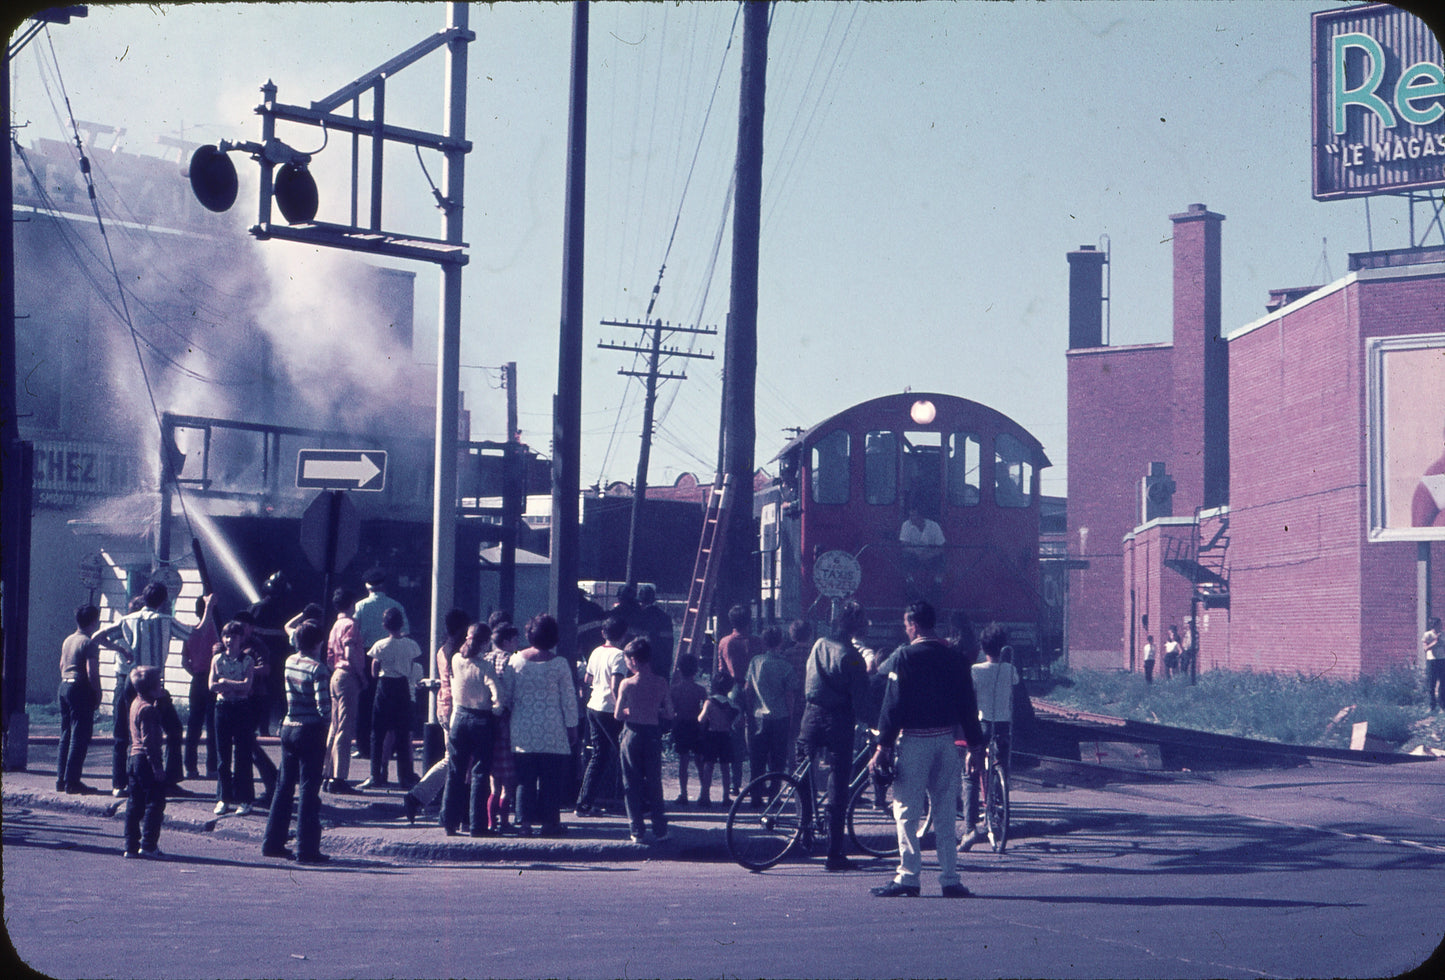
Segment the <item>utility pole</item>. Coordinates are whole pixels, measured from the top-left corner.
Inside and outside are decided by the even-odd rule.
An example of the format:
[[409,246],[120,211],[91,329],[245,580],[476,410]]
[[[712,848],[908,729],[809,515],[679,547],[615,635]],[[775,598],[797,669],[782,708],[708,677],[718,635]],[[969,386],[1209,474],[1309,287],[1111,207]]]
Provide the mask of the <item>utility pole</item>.
[[712,355],[673,347],[664,349],[662,343],[664,332],[715,336],[716,330],[712,328],[673,327],[659,319],[651,323],[608,320],[601,321],[602,325],[652,331],[650,347],[599,342],[598,348],[648,354],[648,370],[643,373],[619,368],[618,375],[645,379],[644,417],[632,501],[626,568],[627,585],[637,585],[637,564],[643,504],[647,487],[651,444],[654,428],[654,418],[657,384],[663,380],[686,380],[686,373],[660,373],[660,361],[663,356],[691,358],[712,359]]
[[515,598],[517,533],[523,510],[522,456],[518,425],[518,402],[516,362],[509,362],[503,367],[506,398],[507,434],[504,442],[501,551],[501,567],[498,591],[500,608],[515,614]]
[[574,0],[565,203],[562,305],[559,332],[558,389],[554,398],[551,541],[550,546],[549,599],[560,629],[559,654],[570,660],[575,660],[578,602],[580,459],[582,358],[583,266],[585,236],[586,116],[588,27],[589,9],[586,0]]
[[755,403],[757,348],[757,308],[763,148],[763,125],[767,53],[769,2],[754,2],[743,5],[744,20],[729,321],[725,342],[723,436],[724,471],[734,487],[733,519],[727,520],[720,593],[723,606],[749,602],[757,596],[758,570],[754,555],[758,546],[752,535],[753,472],[756,434]]

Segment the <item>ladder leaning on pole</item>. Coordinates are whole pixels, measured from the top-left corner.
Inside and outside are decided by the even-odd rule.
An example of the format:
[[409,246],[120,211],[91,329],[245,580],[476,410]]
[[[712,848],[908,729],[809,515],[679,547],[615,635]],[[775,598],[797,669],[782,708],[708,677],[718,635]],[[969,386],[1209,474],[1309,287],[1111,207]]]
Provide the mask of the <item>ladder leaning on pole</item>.
[[[695,566],[681,628],[678,653],[691,653],[697,657],[704,644],[706,615],[715,591],[727,512],[730,501],[730,477],[724,476],[721,486],[715,484],[710,490]],[[711,665],[702,663],[699,658],[699,669],[710,670]]]

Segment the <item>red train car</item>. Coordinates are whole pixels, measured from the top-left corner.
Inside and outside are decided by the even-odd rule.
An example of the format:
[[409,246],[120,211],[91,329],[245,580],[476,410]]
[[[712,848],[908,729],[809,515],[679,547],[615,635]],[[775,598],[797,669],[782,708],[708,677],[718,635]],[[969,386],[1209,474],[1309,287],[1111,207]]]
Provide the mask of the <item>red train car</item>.
[[[977,627],[994,620],[1007,625],[1017,654],[1036,658],[1043,607],[1040,591],[1040,471],[1051,464],[1038,440],[1018,423],[985,405],[957,396],[935,393],[902,393],[873,399],[850,407],[796,436],[775,458],[780,477],[756,499],[761,531],[763,603],[769,618],[828,621],[834,603],[852,597],[867,607],[880,636],[897,632],[904,607],[916,597],[933,602],[943,626],[952,610],[964,609]],[[913,511],[912,546],[899,538]]]

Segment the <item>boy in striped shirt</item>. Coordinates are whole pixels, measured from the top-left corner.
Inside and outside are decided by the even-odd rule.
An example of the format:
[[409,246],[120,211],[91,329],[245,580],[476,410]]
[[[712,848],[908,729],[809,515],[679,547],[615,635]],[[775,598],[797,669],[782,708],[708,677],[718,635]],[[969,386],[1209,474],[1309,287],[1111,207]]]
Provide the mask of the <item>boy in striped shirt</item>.
[[305,864],[320,864],[330,859],[320,851],[320,796],[329,721],[331,714],[330,671],[320,656],[327,634],[317,622],[307,620],[293,634],[297,651],[285,661],[284,678],[287,709],[281,728],[282,763],[266,826],[262,852],[264,856],[292,858],[294,854],[285,844],[291,821],[292,804],[298,784],[300,788],[296,861]]

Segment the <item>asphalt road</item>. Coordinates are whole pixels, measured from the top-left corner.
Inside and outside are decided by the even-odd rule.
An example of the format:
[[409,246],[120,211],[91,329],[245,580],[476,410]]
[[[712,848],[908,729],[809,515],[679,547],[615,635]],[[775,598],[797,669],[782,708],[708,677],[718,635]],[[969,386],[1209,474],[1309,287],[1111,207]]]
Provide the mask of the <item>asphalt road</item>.
[[1020,825],[1057,829],[1023,837],[1002,856],[976,850],[962,860],[962,875],[977,897],[945,901],[926,861],[923,898],[882,900],[867,895],[892,870],[882,861],[836,876],[811,859],[755,875],[718,860],[586,858],[564,849],[547,859],[507,860],[505,853],[444,862],[343,852],[330,865],[315,869],[261,859],[254,841],[168,830],[162,834],[165,862],[122,861],[118,819],[16,804],[8,784],[3,822],[5,923],[17,954],[34,970],[55,977],[932,977],[1381,977],[1416,968],[1438,948],[1445,925],[1445,763],[1403,766],[1319,767],[1099,790],[1023,785],[1015,798]]

